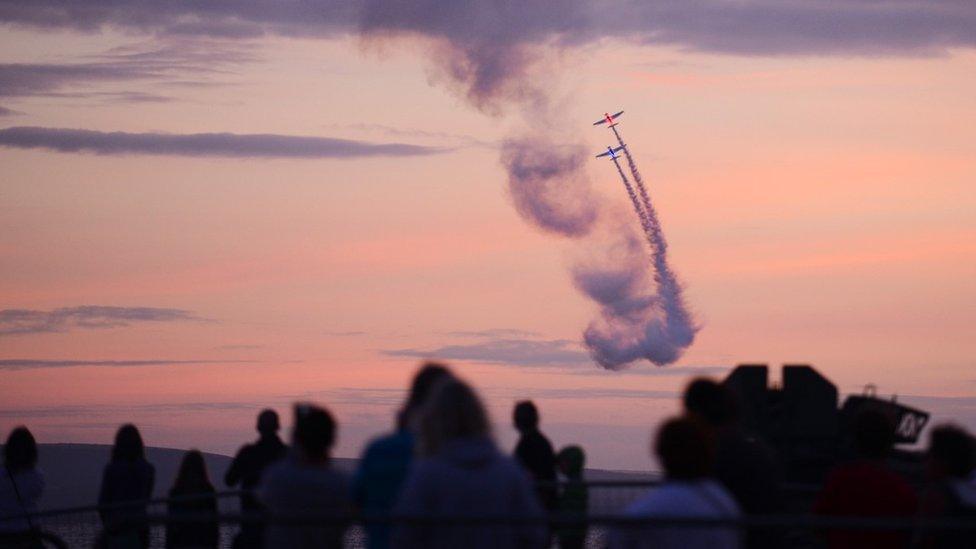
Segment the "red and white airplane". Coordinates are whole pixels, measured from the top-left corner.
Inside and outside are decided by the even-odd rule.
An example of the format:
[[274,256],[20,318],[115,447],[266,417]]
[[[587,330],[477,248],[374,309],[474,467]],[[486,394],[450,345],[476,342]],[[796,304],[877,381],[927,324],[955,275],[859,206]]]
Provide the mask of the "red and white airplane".
[[592,124],[595,126],[604,124],[608,124],[608,128],[617,125],[616,119],[623,114],[624,111],[621,111],[614,114],[605,113],[604,118]]

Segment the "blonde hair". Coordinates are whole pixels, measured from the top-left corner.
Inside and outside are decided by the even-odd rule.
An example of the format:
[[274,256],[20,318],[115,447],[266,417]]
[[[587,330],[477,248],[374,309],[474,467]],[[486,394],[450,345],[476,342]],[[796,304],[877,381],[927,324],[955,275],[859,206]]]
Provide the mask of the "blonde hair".
[[436,384],[423,410],[420,421],[420,430],[419,451],[421,456],[432,456],[438,454],[445,444],[455,439],[480,436],[490,436],[491,430],[487,414],[480,400],[472,388],[462,381],[452,378],[445,378]]

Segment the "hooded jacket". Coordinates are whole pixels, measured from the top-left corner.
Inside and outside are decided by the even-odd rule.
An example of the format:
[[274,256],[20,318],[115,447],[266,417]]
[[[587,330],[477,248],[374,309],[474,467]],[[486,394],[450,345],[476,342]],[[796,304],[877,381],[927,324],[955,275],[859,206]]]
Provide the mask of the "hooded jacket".
[[452,440],[442,448],[438,455],[418,461],[411,471],[394,511],[397,517],[426,517],[452,519],[498,517],[540,518],[538,521],[506,523],[420,522],[401,521],[394,527],[393,546],[397,548],[531,548],[545,547],[548,540],[542,512],[527,475],[515,461],[500,454],[492,440],[487,437],[472,437]]

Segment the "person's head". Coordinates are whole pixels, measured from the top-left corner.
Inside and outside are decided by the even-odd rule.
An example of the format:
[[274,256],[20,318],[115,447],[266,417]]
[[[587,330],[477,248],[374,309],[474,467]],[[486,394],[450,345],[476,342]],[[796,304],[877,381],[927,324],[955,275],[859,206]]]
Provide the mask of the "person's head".
[[937,478],[953,477],[958,478],[968,477],[976,466],[974,452],[974,439],[963,429],[954,425],[941,425],[931,430],[927,459],[928,471],[931,476]]
[[136,461],[145,458],[144,444],[140,433],[136,426],[132,424],[125,424],[119,428],[116,434],[112,454],[112,461]]
[[697,416],[702,420],[713,426],[723,426],[733,423],[737,418],[737,408],[734,396],[727,387],[711,379],[705,378],[697,378],[690,383],[685,390],[683,398],[683,403],[686,413]]
[[853,417],[853,425],[852,440],[854,449],[861,457],[873,460],[885,459],[894,444],[894,425],[888,415],[879,410],[868,408],[860,411]]
[[332,415],[327,409],[308,403],[299,403],[294,406],[294,413],[293,444],[305,460],[312,462],[321,462],[328,459],[330,450],[335,440],[336,423]]
[[560,450],[556,457],[558,468],[567,477],[573,479],[577,479],[581,478],[585,467],[585,454],[582,448],[576,445],[569,445]]
[[532,401],[527,400],[516,403],[513,412],[513,422],[516,428],[520,432],[530,432],[538,429],[540,419],[538,409]]
[[445,365],[433,362],[427,362],[421,367],[413,378],[407,400],[397,418],[397,425],[399,429],[415,428],[416,416],[420,413],[432,390],[438,381],[450,376],[450,371]]
[[711,433],[698,417],[686,416],[667,420],[659,429],[655,442],[654,451],[665,472],[666,477],[671,480],[694,480],[710,476],[712,471],[715,449]]
[[27,428],[23,426],[19,426],[12,431],[8,437],[4,446],[4,464],[8,471],[13,472],[31,469],[35,467],[38,457],[38,452],[36,442],[33,436]]
[[275,435],[278,431],[280,427],[279,417],[276,411],[272,409],[265,409],[260,412],[257,418],[256,428],[262,437],[269,437]]
[[452,377],[447,377],[438,382],[431,394],[421,416],[420,427],[420,450],[422,455],[428,456],[435,455],[449,442],[457,439],[490,436],[490,426],[487,414],[482,404],[472,388],[465,383]]
[[179,469],[173,488],[173,492],[188,493],[196,493],[213,491],[213,486],[210,480],[203,454],[198,450],[190,450],[184,454]]

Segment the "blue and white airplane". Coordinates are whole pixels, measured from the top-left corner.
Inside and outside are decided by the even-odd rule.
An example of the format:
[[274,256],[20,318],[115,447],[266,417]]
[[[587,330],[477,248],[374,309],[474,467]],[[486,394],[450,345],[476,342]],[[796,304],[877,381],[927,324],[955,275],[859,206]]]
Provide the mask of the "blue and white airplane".
[[623,145],[616,148],[611,147],[613,146],[608,146],[607,151],[600,154],[596,155],[596,158],[608,157],[612,160],[616,160],[618,157],[617,153],[624,149]]

